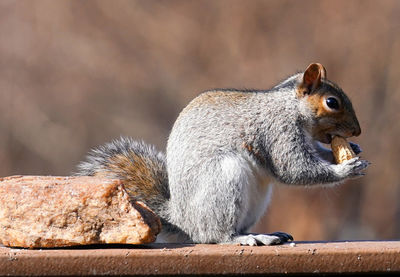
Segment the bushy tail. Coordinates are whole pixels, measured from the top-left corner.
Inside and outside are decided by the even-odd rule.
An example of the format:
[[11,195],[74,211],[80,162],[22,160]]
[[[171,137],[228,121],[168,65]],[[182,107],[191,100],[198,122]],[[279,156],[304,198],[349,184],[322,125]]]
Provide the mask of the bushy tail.
[[121,137],[121,138],[94,149],[89,152],[87,160],[82,162],[78,165],[76,175],[93,176],[98,176],[125,180],[125,188],[130,196],[134,199],[141,200],[155,212],[159,214],[165,210],[165,206],[170,197],[168,185],[168,179],[166,167],[165,156],[162,152],[157,151],[154,146],[146,144],[142,141],[134,141],[133,139]]

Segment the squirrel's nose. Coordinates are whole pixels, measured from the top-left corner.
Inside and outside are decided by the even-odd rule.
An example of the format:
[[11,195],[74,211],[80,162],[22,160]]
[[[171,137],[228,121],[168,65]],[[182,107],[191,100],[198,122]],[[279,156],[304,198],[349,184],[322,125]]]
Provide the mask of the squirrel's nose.
[[361,130],[360,126],[358,126],[354,129],[353,134],[353,136],[359,136],[361,134]]

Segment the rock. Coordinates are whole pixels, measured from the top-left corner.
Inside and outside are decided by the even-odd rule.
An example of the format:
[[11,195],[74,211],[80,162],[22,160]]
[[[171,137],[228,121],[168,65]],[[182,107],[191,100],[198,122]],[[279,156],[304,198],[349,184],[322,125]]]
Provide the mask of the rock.
[[31,248],[54,247],[110,243],[127,244],[140,244],[153,242],[161,229],[160,220],[150,209],[141,202],[130,200],[121,180],[91,177],[60,177],[28,176],[13,176],[0,179],[0,243],[7,246]]

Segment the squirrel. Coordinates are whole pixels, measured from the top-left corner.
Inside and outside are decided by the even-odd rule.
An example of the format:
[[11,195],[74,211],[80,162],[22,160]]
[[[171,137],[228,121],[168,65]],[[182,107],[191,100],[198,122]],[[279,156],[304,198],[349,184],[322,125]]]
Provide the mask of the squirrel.
[[[325,68],[320,63],[312,63],[302,72],[293,75],[269,90],[252,90],[220,89],[203,92],[189,103],[179,115],[170,133],[165,154],[144,142],[122,137],[92,150],[84,161],[78,165],[78,175],[99,176],[124,179],[126,190],[132,199],[143,201],[161,218],[162,230],[155,242],[192,243],[220,243],[248,245],[266,245],[279,244],[292,240],[292,235],[282,232],[267,234],[257,234],[247,232],[262,216],[270,202],[273,184],[310,186],[339,184],[348,179],[363,176],[369,162],[356,157],[341,164],[334,164],[331,150],[320,143],[330,143],[334,134],[347,138],[360,135],[361,129],[351,102],[339,86],[328,80]],[[356,143],[350,143],[354,153],[359,154],[362,150]]]

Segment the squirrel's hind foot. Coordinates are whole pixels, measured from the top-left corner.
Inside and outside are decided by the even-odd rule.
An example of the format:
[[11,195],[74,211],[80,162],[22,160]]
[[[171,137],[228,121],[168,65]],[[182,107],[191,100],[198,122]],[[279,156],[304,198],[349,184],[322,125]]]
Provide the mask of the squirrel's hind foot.
[[289,234],[282,232],[274,232],[276,233],[268,234],[248,234],[235,236],[231,242],[236,243],[242,245],[256,246],[259,245],[273,245],[285,243],[285,242],[293,240],[293,237]]

